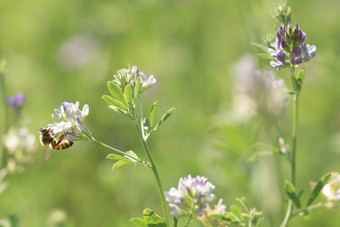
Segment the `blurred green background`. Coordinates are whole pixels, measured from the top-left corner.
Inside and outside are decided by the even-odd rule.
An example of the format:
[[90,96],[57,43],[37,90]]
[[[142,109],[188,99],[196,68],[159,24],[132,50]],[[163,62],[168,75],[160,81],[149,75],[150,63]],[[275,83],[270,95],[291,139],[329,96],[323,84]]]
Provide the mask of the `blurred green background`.
[[[158,117],[169,108],[174,106],[178,109],[171,117],[149,140],[151,151],[158,166],[165,190],[176,187],[179,179],[189,174],[206,176],[216,187],[215,193],[228,206],[236,203],[235,197],[245,196],[251,206],[265,210],[266,226],[278,226],[284,215],[285,207],[281,200],[283,180],[289,178],[288,164],[281,158],[269,156],[251,162],[247,161],[252,154],[252,147],[261,124],[257,122],[243,125],[214,128],[219,121],[224,122],[222,113],[230,108],[233,92],[235,63],[246,53],[255,53],[250,42],[262,42],[262,36],[273,31],[275,22],[271,15],[277,1],[243,0],[127,0],[123,1],[107,0],[90,1],[80,0],[67,1],[59,0],[24,0],[12,1],[0,0],[0,45],[1,55],[8,63],[5,71],[8,96],[21,91],[27,95],[24,114],[31,117],[29,129],[38,136],[38,130],[51,122],[51,113],[65,101],[90,105],[90,112],[86,124],[98,140],[123,150],[134,150],[138,155],[143,155],[136,133],[128,119],[107,109],[107,105],[100,98],[103,94],[107,94],[106,83],[119,68],[135,65],[148,75],[153,74],[157,79],[157,84],[147,91],[143,98],[147,109],[155,99],[159,101]],[[51,153],[52,161],[45,161],[41,147],[37,146],[33,163],[26,166],[26,172],[13,174],[6,178],[10,185],[0,196],[0,218],[12,213],[18,214],[22,227],[33,227],[47,226],[47,221],[54,210],[64,210],[73,226],[134,226],[127,219],[134,217],[142,217],[142,210],[147,207],[154,209],[157,213],[162,214],[158,191],[151,171],[140,167],[123,167],[111,172],[112,160],[105,159],[109,151],[91,142],[76,142],[71,149]],[[340,171],[340,76],[340,25],[340,0],[297,0],[287,2],[292,8],[292,22],[296,22],[307,34],[307,43],[317,45],[317,57],[308,63],[304,88],[301,98],[297,163],[297,185],[308,194],[310,181],[316,181],[328,171]],[[311,219],[294,218],[289,226],[340,226],[339,210],[318,209],[314,211]],[[289,139],[291,119],[289,106],[286,115],[279,123]],[[283,70],[277,73],[290,86],[287,71]],[[276,136],[275,131],[268,130],[269,141]],[[198,221],[191,226],[202,226]]]

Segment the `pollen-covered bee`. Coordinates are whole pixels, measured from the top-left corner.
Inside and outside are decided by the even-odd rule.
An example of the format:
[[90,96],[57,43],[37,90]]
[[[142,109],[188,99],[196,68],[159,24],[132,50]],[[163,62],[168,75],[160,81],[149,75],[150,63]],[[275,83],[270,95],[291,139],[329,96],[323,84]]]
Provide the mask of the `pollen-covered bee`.
[[66,133],[63,133],[58,140],[53,132],[50,128],[42,128],[39,130],[40,134],[40,142],[43,147],[45,151],[45,158],[46,160],[50,158],[49,149],[57,150],[61,150],[66,149],[72,146],[73,144],[73,142],[69,140],[65,140],[66,136]]

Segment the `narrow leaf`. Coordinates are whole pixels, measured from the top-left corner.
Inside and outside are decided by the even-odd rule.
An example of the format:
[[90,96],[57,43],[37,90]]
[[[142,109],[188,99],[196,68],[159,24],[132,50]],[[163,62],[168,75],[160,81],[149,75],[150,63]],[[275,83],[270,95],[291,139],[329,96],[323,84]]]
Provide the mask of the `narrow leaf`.
[[268,51],[268,47],[262,44],[252,42],[251,45],[258,49],[259,50],[261,50],[263,52],[267,52]]
[[242,197],[240,198],[236,198],[236,199],[240,204],[246,212],[247,213],[249,213],[249,207],[245,198],[246,197]]
[[114,83],[115,82],[109,81],[108,80],[107,85],[108,89],[113,97],[119,101],[120,102],[127,107],[127,103],[125,99],[124,95],[122,91],[119,87],[119,86]]
[[230,207],[230,209],[237,218],[242,222],[244,221],[244,218],[241,211],[237,206],[233,205]]
[[146,222],[148,226],[150,225],[154,226],[153,225],[160,227],[166,227],[166,225],[163,219],[153,211],[151,209],[147,208],[143,211],[143,215]]
[[304,78],[305,70],[305,68],[303,68],[303,69],[299,71],[296,77],[297,83],[299,87],[300,91],[301,90]]
[[155,101],[152,106],[150,113],[150,126],[153,127],[154,125],[155,113],[156,107],[158,102],[156,101]]
[[114,164],[113,163],[112,170],[112,171],[122,166],[135,164],[133,162],[119,161],[117,162]]
[[253,145],[253,148],[258,151],[269,151],[274,153],[278,153],[279,155],[280,151],[278,148],[277,148],[271,145],[263,143],[257,143]]
[[332,173],[328,173],[322,177],[318,182],[317,184],[312,191],[307,201],[308,201],[306,205],[307,207],[312,204],[312,203],[319,194],[323,187],[328,183],[329,183],[332,178]]
[[114,154],[110,154],[105,158],[110,159],[119,160],[132,163],[134,163],[136,162],[130,159],[119,155]]
[[260,218],[256,226],[257,227],[263,227],[264,225],[264,218]]
[[124,90],[124,94],[126,102],[128,103],[131,108],[132,105],[132,100],[133,102],[132,97],[132,90],[130,84],[129,84],[125,86]]
[[146,227],[148,226],[145,220],[140,218],[131,218],[129,221],[135,224],[136,226],[141,227]]
[[256,55],[259,56],[257,57],[267,60],[273,60],[273,61],[276,59],[269,54],[265,53],[260,53]]
[[155,125],[155,129],[163,123],[167,118],[171,116],[171,114],[177,109],[173,107],[174,108],[169,109],[162,117],[159,122]]
[[120,102],[112,97],[107,95],[103,95],[102,98],[105,101],[109,104],[117,108],[117,109],[124,110],[126,109],[126,106],[125,106]]
[[300,200],[299,199],[296,194],[296,190],[293,184],[290,182],[286,180],[285,183],[284,187],[285,191],[289,198],[290,198],[297,208],[300,208],[301,206]]
[[141,81],[142,80],[138,79],[135,85],[134,90],[134,100],[137,100],[139,93],[140,93]]

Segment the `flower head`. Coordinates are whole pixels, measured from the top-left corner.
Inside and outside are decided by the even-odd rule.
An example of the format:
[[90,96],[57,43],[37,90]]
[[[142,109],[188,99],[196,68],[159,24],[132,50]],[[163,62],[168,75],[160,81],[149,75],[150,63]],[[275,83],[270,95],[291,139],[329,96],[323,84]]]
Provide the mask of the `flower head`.
[[314,45],[312,46],[306,44],[305,40],[307,37],[306,33],[299,28],[295,23],[293,28],[289,22],[287,26],[282,26],[277,29],[276,36],[276,41],[270,44],[268,51],[277,61],[271,61],[270,63],[274,68],[279,69],[284,67],[286,59],[286,56],[288,56],[291,64],[297,65],[310,60],[315,56],[316,48]]
[[18,93],[15,95],[7,98],[7,104],[12,107],[19,107],[23,106],[24,102],[25,102],[26,96],[22,93]]
[[222,220],[213,216],[214,215],[225,215],[226,213],[226,207],[223,203],[223,199],[219,199],[218,203],[214,207],[214,209],[211,209],[208,205],[207,208],[203,210],[203,215],[198,218],[205,226],[228,227],[230,224],[230,222],[222,219]]
[[124,68],[117,71],[113,76],[113,82],[117,84],[121,89],[124,93],[125,86],[129,84],[134,87],[135,86],[136,86],[138,80],[140,81],[141,85],[140,91],[138,92],[142,92],[157,82],[153,75],[149,76],[149,78],[142,72],[138,70],[137,66],[133,66],[133,67],[128,69]]
[[67,139],[72,141],[88,139],[92,137],[90,131],[84,126],[85,118],[89,113],[89,107],[86,103],[80,111],[79,107],[79,102],[73,103],[64,102],[61,106],[59,110],[55,108],[55,112],[57,117],[57,122],[54,118],[54,114],[52,114],[52,118],[53,124],[49,124],[47,127],[51,129],[55,134],[66,133]]
[[328,200],[333,202],[340,201],[340,174],[335,172],[333,174],[332,172],[332,177],[331,181],[324,186],[322,190],[322,192],[327,199]]
[[172,210],[171,215],[176,217],[179,216],[187,216],[195,213],[200,217],[203,213],[203,209],[207,207],[208,203],[215,199],[215,195],[211,193],[216,187],[206,180],[207,178],[199,176],[193,178],[189,175],[185,178],[180,178],[178,185],[178,189],[172,187],[168,192],[164,192],[167,201],[169,206]]

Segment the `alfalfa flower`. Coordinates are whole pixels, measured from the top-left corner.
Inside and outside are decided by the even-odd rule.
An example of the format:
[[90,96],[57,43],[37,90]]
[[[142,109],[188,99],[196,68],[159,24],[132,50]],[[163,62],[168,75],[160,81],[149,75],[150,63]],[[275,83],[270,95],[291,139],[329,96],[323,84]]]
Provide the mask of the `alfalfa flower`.
[[171,215],[175,217],[182,216],[190,216],[196,213],[199,217],[203,214],[203,210],[207,207],[208,203],[214,200],[216,196],[211,192],[216,188],[205,177],[197,176],[193,178],[189,175],[185,178],[180,178],[177,189],[173,187],[167,192],[164,192],[167,201],[169,206],[172,210]]
[[67,139],[71,141],[80,140],[87,140],[92,138],[91,132],[84,125],[85,121],[85,117],[89,114],[89,107],[86,103],[80,111],[79,107],[79,103],[78,100],[75,104],[73,103],[64,102],[59,109],[54,109],[57,117],[56,121],[54,118],[54,114],[52,114],[52,120],[54,123],[47,126],[51,131],[55,134],[65,133]]
[[22,93],[18,93],[15,95],[7,98],[7,102],[8,106],[15,107],[17,108],[22,107],[26,99],[26,96]]
[[271,56],[272,56],[277,60],[269,62],[274,68],[278,69],[282,68],[287,64],[286,57],[287,57],[291,64],[295,65],[303,63],[315,57],[316,53],[316,45],[309,45],[304,42],[307,37],[306,33],[299,28],[295,23],[293,28],[289,22],[287,27],[284,25],[277,29],[276,36],[276,40],[274,43],[270,44],[270,48],[268,50]]
[[333,174],[332,172],[332,177],[331,181],[324,186],[322,190],[323,195],[327,198],[328,201],[335,202],[340,201],[340,174],[336,172],[334,172]]
[[209,227],[226,227],[230,226],[230,222],[223,219],[218,218],[215,216],[213,215],[225,215],[226,213],[226,205],[223,204],[223,199],[219,199],[218,203],[214,206],[214,209],[212,209],[208,206],[207,208],[203,210],[203,215],[197,218],[206,226]]

